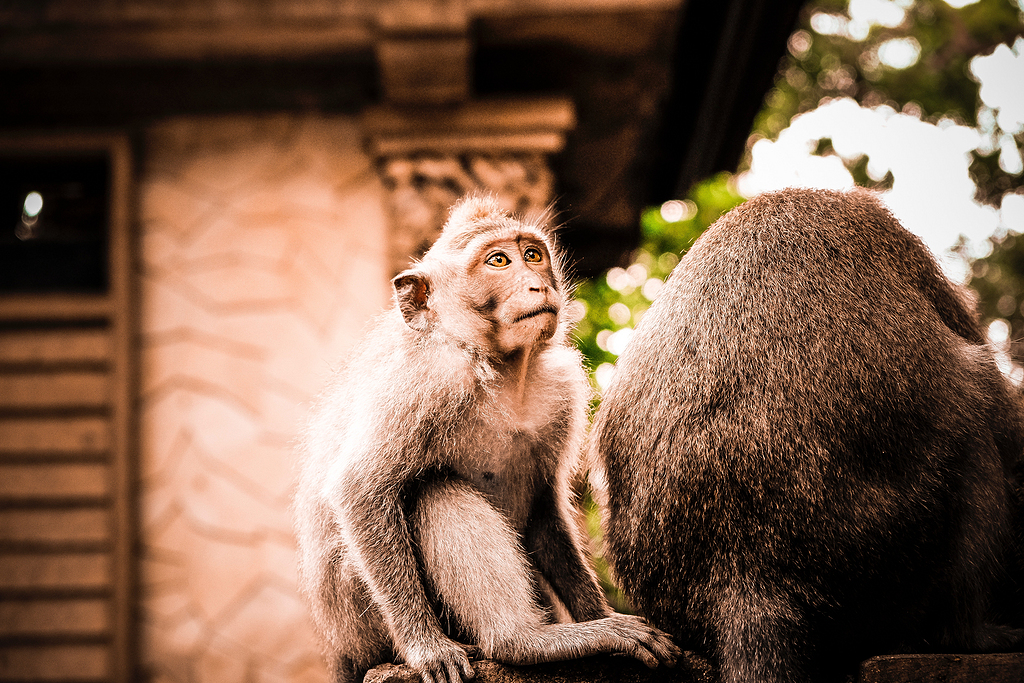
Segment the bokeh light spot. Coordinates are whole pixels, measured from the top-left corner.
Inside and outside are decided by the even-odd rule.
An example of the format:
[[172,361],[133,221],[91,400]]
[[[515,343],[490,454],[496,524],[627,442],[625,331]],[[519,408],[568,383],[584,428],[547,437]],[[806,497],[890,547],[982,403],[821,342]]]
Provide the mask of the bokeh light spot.
[[881,44],[878,49],[878,58],[881,63],[895,69],[905,69],[917,63],[921,53],[921,47],[917,40],[911,37],[903,37],[889,40]]
[[31,192],[26,195],[23,206],[24,216],[31,218],[36,217],[41,212],[43,205],[43,196],[38,192]]

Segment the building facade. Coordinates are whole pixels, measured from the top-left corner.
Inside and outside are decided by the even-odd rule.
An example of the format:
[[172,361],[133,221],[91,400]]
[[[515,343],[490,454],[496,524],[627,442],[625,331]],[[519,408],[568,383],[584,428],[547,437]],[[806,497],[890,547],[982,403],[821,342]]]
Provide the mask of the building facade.
[[668,53],[677,0],[452,1],[191,0],[187,2],[54,0],[8,3],[0,11],[0,76],[6,102],[0,118],[0,159],[11,226],[0,241],[0,270],[21,274],[0,283],[0,681],[326,681],[326,672],[295,584],[295,550],[289,511],[296,437],[311,399],[372,318],[390,304],[390,278],[433,239],[452,200],[473,187],[493,191],[513,210],[541,209],[554,201],[596,238],[579,246],[614,243],[636,219],[635,152],[667,83]]

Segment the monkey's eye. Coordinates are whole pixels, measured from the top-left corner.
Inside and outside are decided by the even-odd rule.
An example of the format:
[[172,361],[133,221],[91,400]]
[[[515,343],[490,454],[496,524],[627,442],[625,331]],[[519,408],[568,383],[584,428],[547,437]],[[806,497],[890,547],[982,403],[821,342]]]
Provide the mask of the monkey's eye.
[[543,261],[543,254],[537,248],[529,247],[524,251],[523,256],[524,260],[529,263],[539,263]]
[[510,260],[508,256],[501,252],[497,252],[488,257],[485,262],[488,265],[498,268],[504,268],[510,264]]

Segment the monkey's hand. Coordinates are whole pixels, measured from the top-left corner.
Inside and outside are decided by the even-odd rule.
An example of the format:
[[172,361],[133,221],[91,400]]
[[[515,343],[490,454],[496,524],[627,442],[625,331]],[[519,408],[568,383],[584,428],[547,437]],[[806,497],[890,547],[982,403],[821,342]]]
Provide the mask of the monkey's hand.
[[483,658],[483,654],[481,649],[479,646],[466,644],[457,642],[456,644],[460,646],[464,650],[471,661],[476,661]]
[[616,650],[621,653],[636,658],[649,667],[654,668],[661,664],[672,667],[683,652],[672,641],[669,635],[654,627],[642,617],[619,614],[614,614],[600,621],[606,621],[620,641]]
[[412,645],[405,648],[404,657],[405,662],[420,674],[423,683],[460,683],[465,679],[475,678],[475,672],[470,663],[470,659],[467,653],[473,651],[442,636],[436,640],[426,643]]

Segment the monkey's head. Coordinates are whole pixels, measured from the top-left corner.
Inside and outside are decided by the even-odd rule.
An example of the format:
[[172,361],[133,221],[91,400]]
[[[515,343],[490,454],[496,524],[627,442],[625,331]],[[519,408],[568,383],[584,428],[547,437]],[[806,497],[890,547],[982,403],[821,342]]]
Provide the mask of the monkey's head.
[[504,211],[492,196],[469,195],[454,206],[442,234],[420,262],[392,279],[397,305],[409,327],[421,334],[437,334],[490,355],[507,356],[546,342],[559,332],[560,312],[565,304],[561,262],[552,237],[544,222],[524,222]]

